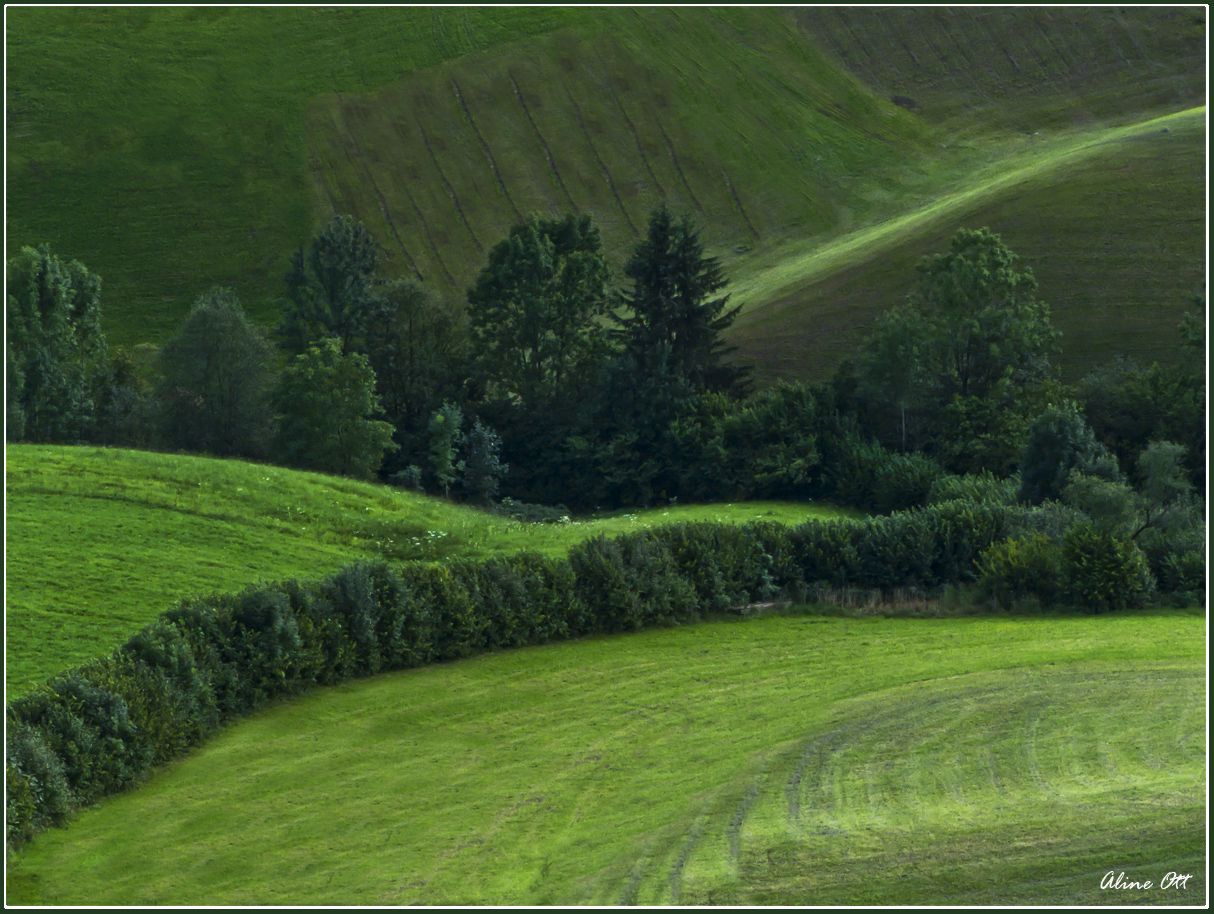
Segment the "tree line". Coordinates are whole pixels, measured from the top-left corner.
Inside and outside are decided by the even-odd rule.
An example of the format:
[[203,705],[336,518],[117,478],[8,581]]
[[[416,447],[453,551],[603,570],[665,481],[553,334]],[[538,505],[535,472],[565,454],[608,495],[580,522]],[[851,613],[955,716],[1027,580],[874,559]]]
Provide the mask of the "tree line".
[[736,317],[720,261],[706,254],[697,228],[663,208],[654,211],[617,284],[591,216],[529,217],[493,247],[462,308],[443,301],[419,280],[383,278],[381,248],[363,225],[348,217],[336,216],[290,259],[281,323],[267,334],[250,323],[233,291],[217,287],[200,296],[148,376],[125,351],[109,353],[101,329],[100,280],[82,265],[30,247],[8,262],[7,425],[9,440],[92,441],[272,460],[300,468],[371,478],[488,505],[497,499],[589,509],[728,498],[830,498],[879,512],[915,506],[942,474],[1020,476],[1024,499],[1060,498],[1071,469],[1132,489],[1146,483],[1139,458],[1161,440],[1194,490],[1204,496],[1204,315],[1195,311],[1181,329],[1177,360],[1147,368],[1122,360],[1068,387],[1057,376],[1058,340],[1032,274],[992,232],[960,231],[945,252],[925,258],[907,300],[882,314],[858,351],[825,383],[752,390],[749,369],[733,362],[723,336]]

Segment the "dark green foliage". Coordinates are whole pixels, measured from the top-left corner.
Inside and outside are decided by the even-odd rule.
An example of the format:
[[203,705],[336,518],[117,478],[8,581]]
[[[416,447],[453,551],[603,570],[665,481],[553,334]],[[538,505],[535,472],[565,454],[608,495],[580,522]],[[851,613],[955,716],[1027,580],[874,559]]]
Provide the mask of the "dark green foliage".
[[1042,533],[1003,540],[992,545],[978,558],[978,584],[980,591],[1004,608],[1010,608],[1016,600],[1028,597],[1036,598],[1043,605],[1050,605],[1064,594],[1060,551],[1056,543]]
[[173,758],[200,741],[219,724],[219,715],[213,691],[195,659],[190,643],[179,628],[163,618],[139,631],[116,655],[112,687],[127,701],[132,721],[155,747],[154,764]]
[[[790,561],[784,526],[774,524],[749,524],[732,526],[703,523],[668,527],[654,532],[669,549],[677,565],[690,580],[700,612],[715,613],[737,610],[749,604],[774,599],[797,575]],[[782,560],[780,567],[767,549],[775,549]]]
[[928,328],[925,350],[927,361],[926,369],[934,388],[949,395],[984,397],[1001,379],[1020,385],[1046,378],[1058,333],[1051,328],[1048,307],[1035,299],[1037,284],[1030,269],[1016,270],[1017,256],[1001,242],[1000,237],[985,229],[974,231],[960,230],[951,241],[949,253],[928,256],[919,266],[920,282],[908,301],[908,306],[919,312]]
[[658,535],[648,532],[614,540],[599,537],[585,542],[571,550],[568,560],[577,579],[577,593],[592,619],[595,630],[607,632],[637,630],[645,625],[694,620],[700,616],[695,588],[681,573],[670,550]]
[[1100,612],[1124,609],[1144,603],[1153,586],[1146,558],[1134,543],[1123,534],[1097,527],[1089,523],[1078,523],[1069,530],[1062,540],[1062,573],[1069,600],[1089,611]]
[[1037,505],[1048,499],[1060,499],[1072,470],[1115,480],[1120,475],[1115,461],[1104,447],[1098,443],[1075,404],[1069,403],[1064,406],[1047,410],[1033,422],[1020,464],[1021,487],[1018,496],[1019,500]]
[[819,461],[815,433],[815,399],[807,387],[781,384],[739,401],[721,394],[703,394],[696,398],[687,414],[675,419],[668,429],[671,475],[676,476],[678,498],[698,501],[725,498],[803,498],[809,496]]
[[380,247],[363,225],[351,216],[334,217],[313,239],[306,257],[302,248],[293,257],[286,278],[287,303],[283,320],[277,332],[282,345],[291,355],[299,355],[324,338],[334,338],[339,341],[342,354],[362,350],[376,305],[375,290],[380,260]]
[[501,440],[495,431],[477,420],[466,437],[463,485],[469,499],[477,504],[490,505],[498,492],[500,480],[509,467],[500,460]]
[[281,417],[272,450],[277,459],[288,465],[325,472],[368,478],[379,468],[387,451],[393,449],[392,428],[388,423],[371,418],[380,410],[375,391],[375,376],[364,355],[357,353],[344,354],[337,339],[325,339],[294,358],[283,373],[274,397],[274,404]]
[[62,759],[47,743],[37,728],[19,722],[9,711],[6,727],[6,839],[10,848],[26,840],[41,828],[63,824],[77,802],[68,784]]
[[9,441],[76,442],[92,437],[97,417],[97,399],[108,374],[106,341],[101,329],[100,279],[77,261],[63,262],[44,245],[36,249],[26,247],[6,265],[6,436]]
[[608,288],[610,273],[597,227],[589,215],[569,215],[561,220],[546,220],[535,216],[511,229],[509,236],[490,251],[488,263],[467,295],[476,366],[491,399],[516,400],[527,410],[578,394],[607,356],[611,347],[602,320],[611,304]]
[[223,456],[261,457],[266,453],[274,428],[269,399],[273,383],[271,346],[249,321],[233,291],[217,286],[197,300],[176,337],[165,346],[160,357],[161,379],[157,389],[160,431],[168,446]]
[[698,233],[687,216],[677,222],[664,205],[650,215],[647,237],[638,243],[623,272],[632,282],[623,299],[631,314],[617,319],[626,349],[643,371],[654,371],[659,362],[667,362],[674,373],[686,378],[697,388],[742,394],[748,383],[748,370],[725,364],[721,359],[731,351],[720,337],[734,321],[741,306],[726,310],[728,295],[713,297],[728,284],[718,258],[706,256]]
[[1158,591],[1164,593],[1192,594],[1194,603],[1203,603],[1207,587],[1207,569],[1205,551],[1205,532],[1203,520],[1196,512],[1190,524],[1170,529],[1155,528],[1147,530],[1135,542],[1145,555]]
[[987,470],[980,473],[969,475],[949,475],[941,476],[933,482],[927,498],[927,504],[932,505],[954,500],[960,500],[991,504],[1005,505],[1014,503],[1018,487],[1018,480],[1014,477],[1000,478]]
[[80,670],[71,672],[51,682],[47,687],[15,701],[9,706],[10,720],[37,730],[45,744],[62,762],[64,776],[76,803],[87,804],[102,796],[116,792],[143,774],[154,752],[131,722],[126,704],[117,694],[92,682],[95,671]]
[[1030,421],[1056,394],[1049,363],[1059,334],[1050,327],[1049,308],[1036,300],[1036,283],[1031,270],[1016,268],[1017,256],[987,229],[957,232],[947,253],[927,257],[919,264],[919,282],[905,303],[886,312],[866,339],[854,368],[857,396],[866,404],[872,432],[885,444],[906,450],[908,446],[924,450],[955,472],[975,472],[985,468],[1004,476],[1014,469]]
[[1187,449],[1185,466],[1191,483],[1199,494],[1204,495],[1205,477],[1206,425],[1205,419],[1206,377],[1204,355],[1204,299],[1197,298],[1199,309],[1187,314],[1180,328],[1181,344],[1176,363],[1145,368],[1121,359],[1088,375],[1078,386],[1077,394],[1083,406],[1085,416],[1097,439],[1111,450],[1125,468],[1134,467],[1140,455],[1153,440],[1171,440]]
[[918,453],[904,454],[891,453],[878,444],[865,441],[852,431],[820,437],[823,469],[816,491],[817,495],[878,513],[904,510],[925,504],[935,482],[944,475],[944,470],[934,461]]

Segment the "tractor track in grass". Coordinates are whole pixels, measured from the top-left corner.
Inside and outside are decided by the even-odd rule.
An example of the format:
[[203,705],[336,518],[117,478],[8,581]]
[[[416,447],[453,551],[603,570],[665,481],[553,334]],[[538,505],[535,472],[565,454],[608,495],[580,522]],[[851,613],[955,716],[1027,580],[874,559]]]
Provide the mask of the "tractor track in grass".
[[444,172],[435,153],[421,118],[416,118],[415,121],[424,146],[428,153],[435,170],[439,176],[458,215],[469,236],[480,253],[484,254],[484,248],[471,226],[454,188]]
[[451,83],[453,91],[461,109],[465,116],[469,125],[477,137],[499,187],[510,206],[518,222],[522,223],[523,217],[511,195],[501,174],[495,159],[488,144],[476,123],[464,99],[457,81],[453,78]]
[[693,191],[681,166],[673,144],[669,136],[666,132],[659,119],[654,119],[666,145],[670,158],[679,177],[693,204],[700,213],[704,212],[703,207]]
[[572,107],[580,129],[598,165],[610,192],[634,237],[639,236],[639,232],[625,208],[606,164],[603,160],[586,126],[581,109],[573,95],[566,86],[566,96]]
[[599,57],[599,63],[604,72],[604,81],[615,104],[616,109],[621,115],[631,134],[639,156],[651,181],[661,197],[665,199],[667,195],[665,190],[657,177],[640,141],[639,134],[620,97],[610,76],[610,70],[603,59]]
[[541,145],[548,164],[558,184],[574,214],[580,216],[580,211],[569,192],[559,172],[549,146],[532,115],[523,97],[517,81],[512,73],[508,74],[515,95],[526,117]]
[[[341,123],[337,125],[340,133],[353,147],[358,160],[358,164],[377,199],[381,213],[390,232],[408,263],[410,269],[419,280],[424,279],[416,261],[404,243],[392,218],[385,196],[371,173],[367,158],[364,154],[355,132],[350,130],[345,117],[345,109],[340,109]],[[355,163],[350,159],[348,148],[346,149],[348,161],[353,168]]]

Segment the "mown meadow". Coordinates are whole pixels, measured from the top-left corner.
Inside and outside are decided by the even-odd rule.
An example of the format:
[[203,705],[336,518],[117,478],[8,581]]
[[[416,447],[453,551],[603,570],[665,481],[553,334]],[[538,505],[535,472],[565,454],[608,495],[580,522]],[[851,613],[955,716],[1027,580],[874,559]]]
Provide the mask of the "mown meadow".
[[[49,830],[9,863],[9,902],[49,904],[522,904],[1201,904],[1205,894],[1204,617],[1173,611],[1144,615],[1063,618],[853,619],[805,614],[705,624],[505,652],[318,690],[245,719],[139,788],[80,814],[68,830]],[[1110,893],[1099,886],[1110,868],[1157,884],[1153,891]],[[1168,871],[1193,874],[1184,891],[1157,888]]]

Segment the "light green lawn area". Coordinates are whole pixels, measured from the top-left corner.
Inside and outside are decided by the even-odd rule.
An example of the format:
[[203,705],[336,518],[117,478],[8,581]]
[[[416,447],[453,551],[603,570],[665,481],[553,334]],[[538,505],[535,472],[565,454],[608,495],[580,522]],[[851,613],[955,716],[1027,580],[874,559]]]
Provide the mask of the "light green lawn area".
[[[713,623],[516,650],[319,689],[242,721],[141,787],[83,812],[69,828],[45,832],[8,862],[8,902],[49,904],[186,905],[885,904],[1203,904],[1205,899],[1205,620],[1194,611],[1087,617],[973,617],[945,620],[849,619],[802,615]],[[1156,883],[1152,891],[1112,893],[1099,889],[1109,869]],[[1193,874],[1185,889],[1158,889],[1168,871]]]
[[822,505],[762,502],[674,507],[612,514],[563,524],[530,524],[383,485],[238,461],[103,448],[9,445],[6,451],[7,510],[6,683],[17,694],[62,670],[109,652],[183,596],[235,590],[263,581],[318,578],[356,560],[437,561],[455,557],[480,558],[529,550],[559,557],[576,543],[597,535],[612,536],[663,524],[692,521],[801,523],[810,518],[855,517],[857,512]]

